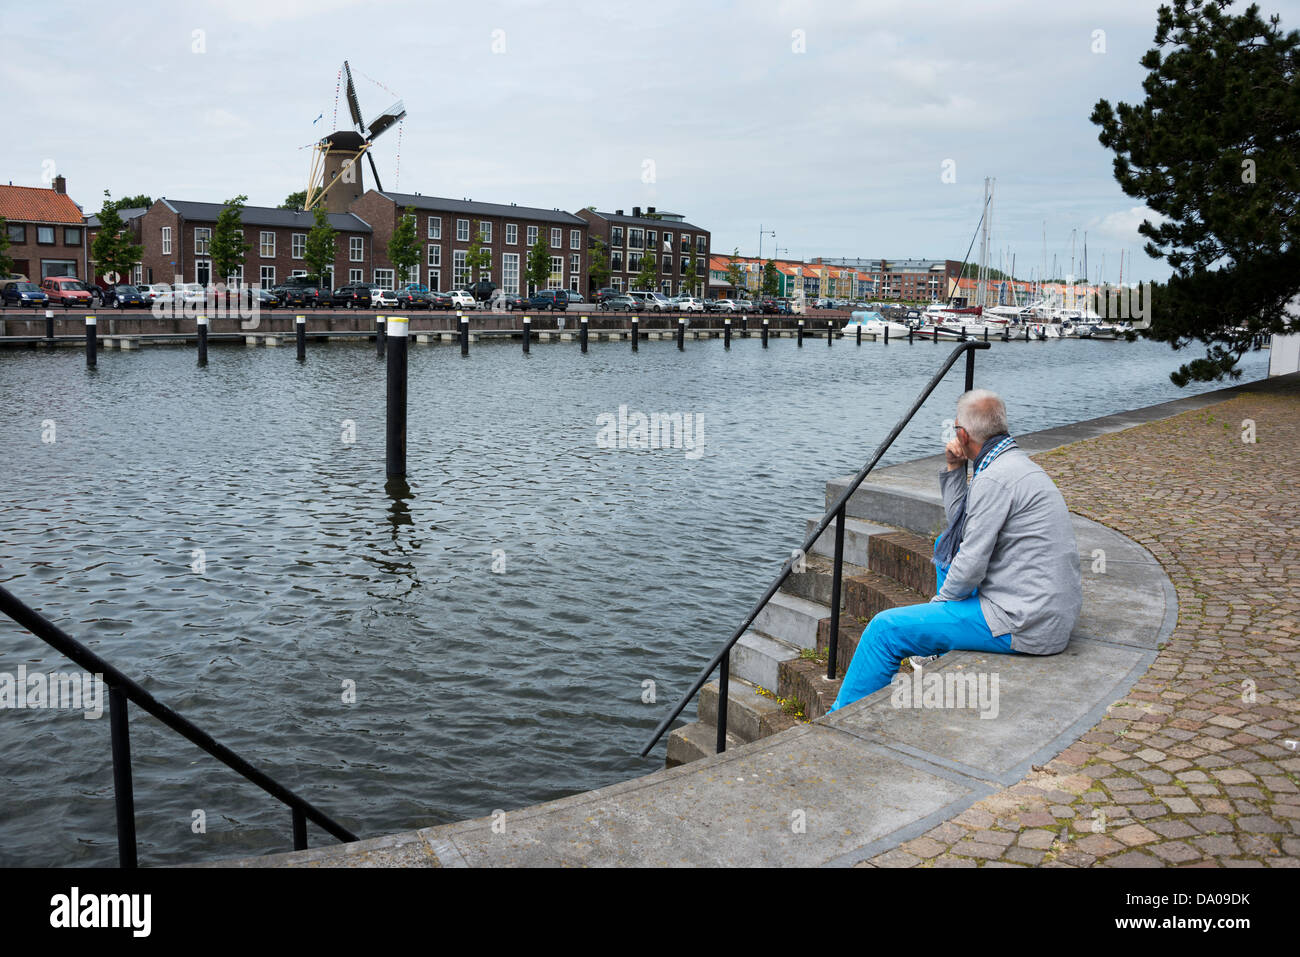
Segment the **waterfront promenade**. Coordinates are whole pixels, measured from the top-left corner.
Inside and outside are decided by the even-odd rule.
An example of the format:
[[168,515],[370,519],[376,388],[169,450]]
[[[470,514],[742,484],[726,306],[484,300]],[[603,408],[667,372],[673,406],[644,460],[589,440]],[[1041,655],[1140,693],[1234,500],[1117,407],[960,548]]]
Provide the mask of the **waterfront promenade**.
[[[307,851],[215,863],[248,866],[775,865],[944,866],[1296,866],[1300,861],[1300,626],[1300,538],[1295,503],[1300,376],[1293,375],[1025,437],[1024,445],[1056,480],[1072,510],[1084,564],[1100,542],[1111,565],[1086,588],[1084,616],[1068,651],[1048,660],[955,653],[944,657],[950,668],[993,659],[1003,673],[1004,720],[957,727],[950,712],[938,724],[890,710],[886,691],[826,718],[703,760],[596,791],[480,819]],[[884,471],[878,483],[905,487],[933,470],[925,460]]]

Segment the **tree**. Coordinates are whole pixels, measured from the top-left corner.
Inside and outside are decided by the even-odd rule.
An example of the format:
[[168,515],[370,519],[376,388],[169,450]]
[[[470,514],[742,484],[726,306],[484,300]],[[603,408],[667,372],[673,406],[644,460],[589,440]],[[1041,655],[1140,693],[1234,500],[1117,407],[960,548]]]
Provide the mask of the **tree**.
[[684,287],[690,295],[694,296],[696,293],[696,288],[699,278],[696,271],[695,258],[688,258],[686,269],[683,275],[683,281]]
[[5,278],[13,272],[14,262],[7,252],[10,245],[10,241],[8,236],[7,221],[4,217],[0,216],[0,278]]
[[120,211],[124,209],[139,208],[143,208],[147,209],[153,205],[153,199],[149,196],[145,194],[139,194],[135,196],[125,197],[112,201],[112,205],[115,210]]
[[539,235],[528,256],[526,279],[534,291],[545,288],[551,275],[551,264],[549,252],[544,237],[539,230]]
[[1238,16],[1227,12],[1232,0],[1176,0],[1159,8],[1153,46],[1140,61],[1149,72],[1143,83],[1147,99],[1136,105],[1098,100],[1090,120],[1100,128],[1099,141],[1115,153],[1114,174],[1125,194],[1142,198],[1160,221],[1145,220],[1139,227],[1149,257],[1165,259],[1174,270],[1167,284],[1153,292],[1143,335],[1180,349],[1198,340],[1206,346],[1206,356],[1184,365],[1169,377],[1176,385],[1240,377],[1236,364],[1258,334],[1300,332],[1300,316],[1288,313],[1286,305],[1300,290],[1300,67],[1300,33],[1282,33],[1276,14],[1265,23],[1254,4]]
[[283,202],[276,208],[297,211],[303,210],[306,204],[306,190],[302,190],[289,193]]
[[242,194],[225,202],[217,217],[210,241],[209,248],[215,281],[224,281],[235,272],[244,262],[251,245],[244,241],[241,214],[247,196]]
[[387,255],[397,274],[397,282],[399,287],[407,282],[412,268],[419,262],[420,249],[416,242],[415,215],[408,209],[404,209],[402,217],[395,229],[387,245]]
[[593,237],[589,254],[588,274],[589,278],[589,289],[594,291],[603,288],[608,284],[611,274],[608,246],[598,237]]
[[98,215],[100,226],[91,247],[91,256],[95,264],[94,271],[101,275],[117,273],[121,282],[128,282],[132,268],[142,259],[143,247],[133,243],[119,214],[120,203],[113,201],[109,191],[104,190],[105,201]]
[[774,297],[780,295],[780,282],[779,273],[773,260],[768,260],[765,264],[763,269],[762,292],[764,296]]
[[477,221],[471,221],[472,237],[471,242],[466,254],[465,262],[473,282],[477,283],[480,279],[483,271],[490,270],[491,262],[491,249],[484,247],[482,243],[481,224]]
[[653,253],[647,252],[641,256],[641,267],[637,277],[633,280],[632,289],[651,291],[656,288],[658,280],[658,271],[657,258]]
[[726,277],[729,285],[739,293],[744,278],[744,274],[739,259],[739,250],[737,246],[728,265]]
[[327,272],[333,266],[336,256],[336,231],[329,222],[328,216],[322,203],[314,209],[314,224],[306,237],[304,255],[304,260],[309,272],[323,285]]

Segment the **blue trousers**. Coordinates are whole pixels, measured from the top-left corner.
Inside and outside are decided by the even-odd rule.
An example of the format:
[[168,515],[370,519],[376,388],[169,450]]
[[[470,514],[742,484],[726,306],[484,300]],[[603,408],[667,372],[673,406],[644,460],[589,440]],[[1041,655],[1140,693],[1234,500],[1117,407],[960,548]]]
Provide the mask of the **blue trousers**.
[[[831,712],[889,685],[901,659],[912,655],[929,656],[952,650],[969,650],[1011,653],[1012,634],[993,636],[983,616],[975,588],[968,597],[959,601],[933,602],[885,610],[874,616],[868,624],[853,657]],[[937,565],[937,588],[942,588],[949,566]]]

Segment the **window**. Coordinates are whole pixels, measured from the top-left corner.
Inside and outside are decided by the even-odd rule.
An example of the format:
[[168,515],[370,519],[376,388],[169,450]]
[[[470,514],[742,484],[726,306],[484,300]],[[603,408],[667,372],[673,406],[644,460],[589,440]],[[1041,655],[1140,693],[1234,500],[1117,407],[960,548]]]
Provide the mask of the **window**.
[[211,261],[208,259],[195,260],[195,282],[205,286],[211,283]]
[[275,258],[276,236],[274,231],[260,231],[259,246],[259,253],[262,258]]
[[611,272],[615,272],[622,271],[623,267],[623,252],[620,250],[614,250],[610,256],[610,266]]
[[263,288],[272,288],[275,284],[275,276],[276,270],[274,266],[266,266],[264,265],[260,267],[260,283]]
[[194,251],[195,255],[208,255],[210,251],[210,244],[212,229],[207,227],[196,227],[194,231]]
[[427,239],[441,239],[441,216],[429,216],[427,226]]
[[563,287],[563,256],[550,256],[551,266],[551,274],[548,278],[547,289],[558,289]]
[[550,230],[550,244],[551,248],[562,248],[562,229],[557,227]]
[[382,289],[389,290],[394,289],[394,270],[390,269],[374,269],[374,284]]
[[666,231],[662,233],[662,247],[665,252],[670,253],[673,251],[672,242],[672,234]]
[[305,270],[300,269],[296,269],[291,271],[290,278],[296,278],[305,277],[307,274]]
[[52,226],[43,226],[37,225],[37,240],[38,244],[54,244],[55,240],[55,228]]
[[161,227],[161,242],[163,254],[171,254],[172,250],[172,232],[171,227]]
[[611,287],[616,290],[621,292],[623,288],[623,281],[621,277],[613,277],[611,280]]
[[696,235],[696,251],[699,253],[707,253],[707,238],[703,235]]
[[243,265],[239,264],[226,278],[227,285],[233,288],[237,288],[243,285]]
[[579,281],[580,283],[579,275],[571,272],[569,280],[569,289],[575,292],[579,292]]
[[628,243],[629,247],[638,249],[643,248],[643,230],[638,228],[630,228]]
[[7,224],[7,236],[11,243],[22,244],[26,244],[26,227],[22,224]]
[[453,250],[453,289],[461,289],[470,284],[469,268],[467,268],[466,261],[467,252],[464,250]]
[[349,237],[349,257],[351,262],[359,262],[363,261],[364,251],[364,237]]
[[76,262],[72,260],[43,260],[41,262],[41,278],[65,276],[76,278]]
[[682,256],[680,259],[680,263],[679,267],[682,274],[687,272],[690,260],[690,256]]
[[410,282],[419,283],[420,268],[419,264],[409,267],[405,282]]
[[138,264],[133,267],[133,284],[139,286],[143,280],[142,269],[143,269],[142,265]]
[[77,246],[81,245],[81,229],[76,227],[65,227],[64,232],[64,246]]
[[577,250],[581,249],[581,232],[577,229],[572,229],[570,232],[570,249]]
[[363,269],[351,268],[349,270],[348,280],[350,284],[354,284],[363,282]]
[[527,243],[530,248],[536,244],[539,232],[539,227],[531,225],[527,226]]
[[702,276],[706,274],[705,260],[701,259],[696,259],[696,272],[697,276]]
[[627,266],[626,271],[631,272],[639,272],[641,268],[641,253],[629,251],[627,258]]
[[611,228],[611,246],[618,247],[622,247],[624,243],[623,227],[619,226],[615,226]]
[[570,275],[570,288],[575,290],[579,289],[577,283],[581,273],[581,259],[580,254],[575,253],[570,255],[569,269]]
[[505,243],[508,245],[517,245],[518,224],[507,223],[505,228],[506,234]]
[[479,221],[479,236],[482,244],[490,244],[492,241],[492,223]]
[[646,248],[653,249],[656,247],[657,239],[657,235],[655,230],[646,230]]
[[429,269],[427,278],[430,290],[437,291],[441,290],[440,270],[436,269]]
[[[520,255],[516,253],[505,253],[503,257],[502,283],[503,291],[507,294],[519,294]],[[511,227],[507,226],[507,236]]]
[[691,242],[690,234],[682,233],[680,238],[681,246],[681,252],[686,253],[690,252]]
[[305,250],[306,234],[302,233],[293,233],[291,236],[291,257],[294,259],[303,259],[305,256]]
[[662,294],[666,297],[671,297],[673,294],[673,285],[672,280],[666,279],[661,281],[661,288]]
[[457,219],[457,233],[456,237],[457,241],[469,242],[469,219]]
[[430,244],[428,248],[427,263],[429,267],[439,267],[441,264],[441,244]]

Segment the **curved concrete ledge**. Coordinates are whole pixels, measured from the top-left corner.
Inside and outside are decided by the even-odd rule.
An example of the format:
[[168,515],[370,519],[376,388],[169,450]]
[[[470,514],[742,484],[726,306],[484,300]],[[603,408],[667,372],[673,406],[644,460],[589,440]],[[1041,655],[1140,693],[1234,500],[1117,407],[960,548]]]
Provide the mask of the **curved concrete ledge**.
[[[1050,657],[953,652],[940,659],[925,674],[997,676],[997,716],[981,719],[979,708],[894,707],[889,687],[832,715],[714,756],[611,786],[504,814],[319,849],[214,863],[223,866],[775,866],[851,865],[920,835],[1047,761],[1099,721],[1110,703],[1123,697],[1148,667],[1176,622],[1177,606],[1171,582],[1148,551],[1112,529],[1074,515],[1084,577],[1084,609],[1067,650]],[[943,517],[936,483],[937,458],[892,466],[853,496],[849,514],[929,534]],[[1161,417],[1142,410],[1019,439],[1033,452]],[[1155,407],[1172,416],[1192,399]],[[1100,549],[1106,566],[1093,565]]]

